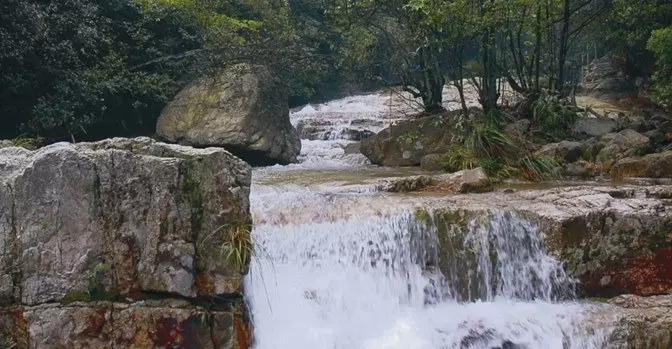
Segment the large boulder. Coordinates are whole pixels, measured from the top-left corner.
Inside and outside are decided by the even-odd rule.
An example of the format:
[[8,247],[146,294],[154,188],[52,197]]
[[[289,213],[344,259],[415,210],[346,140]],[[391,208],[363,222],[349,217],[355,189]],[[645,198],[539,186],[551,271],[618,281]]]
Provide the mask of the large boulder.
[[385,166],[419,166],[424,155],[433,154],[439,154],[447,152],[453,143],[453,139],[448,127],[444,118],[437,116],[430,116],[398,123],[387,128],[373,136],[361,141],[361,152],[374,164]]
[[206,76],[188,85],[164,109],[157,123],[157,134],[166,141],[199,147],[217,146],[225,148],[252,165],[286,164],[296,161],[301,149],[301,144],[298,132],[290,123],[287,96],[277,79],[263,66],[239,64],[228,68],[213,76]]
[[660,178],[672,178],[672,152],[668,151],[669,152],[651,154],[641,157],[630,157],[622,159],[617,162],[612,166],[611,171],[612,178],[617,179],[621,179],[631,177]]
[[626,129],[613,136],[602,150],[597,154],[597,160],[601,162],[613,162],[642,152],[649,146],[649,138],[631,129]]
[[536,155],[549,156],[557,159],[564,162],[571,163],[579,160],[582,156],[583,151],[581,142],[569,141],[562,141],[557,143],[552,143],[544,145],[541,149],[536,152]]
[[582,83],[579,84],[579,92],[585,94],[604,96],[610,98],[619,98],[626,94],[630,93],[635,90],[636,86],[630,77],[625,73],[626,69],[624,61],[612,56],[608,55],[597,59],[590,63],[584,75]]
[[[210,319],[220,315],[192,306],[192,302],[202,298],[217,305],[225,317],[233,317],[232,309],[242,307],[243,278],[250,260],[227,258],[226,250],[239,242],[248,241],[250,221],[249,198],[251,171],[247,164],[224,150],[216,148],[198,149],[155,142],[147,137],[75,144],[59,143],[33,151],[15,147],[0,149],[0,326],[6,313],[16,324],[17,331],[12,334],[20,345],[23,334],[32,348],[90,347],[149,348],[164,347],[161,330],[169,334],[192,325],[198,319],[206,319],[201,329],[192,328],[194,348],[213,348]],[[158,306],[154,309],[128,307],[139,300],[179,300],[181,311],[170,305]],[[225,342],[231,342],[232,322],[223,318],[222,323],[230,328]],[[95,301],[118,301],[124,303],[101,305]],[[74,302],[77,306],[63,307]]]

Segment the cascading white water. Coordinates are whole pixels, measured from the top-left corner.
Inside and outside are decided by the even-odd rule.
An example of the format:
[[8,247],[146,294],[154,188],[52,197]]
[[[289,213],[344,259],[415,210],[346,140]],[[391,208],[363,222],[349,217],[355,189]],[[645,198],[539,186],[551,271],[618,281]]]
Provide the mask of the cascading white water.
[[[572,301],[573,280],[565,275],[559,262],[547,255],[542,247],[539,231],[534,225],[511,214],[497,212],[475,221],[463,231],[453,230],[455,238],[439,241],[440,225],[417,217],[415,210],[422,201],[415,198],[404,200],[365,190],[353,190],[352,171],[361,167],[361,163],[343,161],[338,157],[317,155],[334,140],[315,140],[321,144],[303,150],[304,164],[255,170],[251,198],[254,222],[253,235],[256,251],[245,286],[254,326],[255,349],[542,349],[604,349],[609,329],[590,328],[585,317],[589,307]],[[342,182],[325,175],[324,181],[314,185],[313,178],[325,174],[325,169],[337,174],[343,170]],[[455,254],[437,255],[437,243],[451,243]],[[445,275],[440,272],[436,264],[437,258]]]

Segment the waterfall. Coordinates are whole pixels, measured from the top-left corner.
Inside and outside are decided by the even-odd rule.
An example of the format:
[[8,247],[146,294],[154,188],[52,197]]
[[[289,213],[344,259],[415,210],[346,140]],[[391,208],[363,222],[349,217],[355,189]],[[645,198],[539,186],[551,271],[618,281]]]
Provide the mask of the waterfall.
[[[413,245],[414,234],[417,230],[417,221],[411,212],[397,216],[297,224],[257,226],[253,233],[260,253],[252,264],[246,286],[254,319],[256,349],[302,348],[351,349],[419,349],[448,348],[464,349],[523,348],[577,349],[602,348],[606,334],[585,328],[580,304],[556,301],[570,297],[572,280],[565,275],[560,264],[544,252],[539,241],[538,231],[529,223],[509,214],[493,213],[488,225],[471,224],[464,237],[464,249],[472,252],[476,258],[463,264],[469,270],[451,270],[451,279],[434,270],[426,270]],[[455,274],[469,273],[466,282],[478,284],[483,293],[461,300],[454,296],[461,285],[451,283],[449,279],[458,280]]]
[[[605,348],[609,329],[590,327],[587,319],[590,307],[575,300],[574,291],[575,280],[565,274],[561,263],[547,254],[542,245],[542,234],[536,225],[509,212],[488,212],[463,224],[431,218],[417,210],[422,198],[394,196],[354,189],[353,169],[363,169],[364,163],[341,161],[332,144],[345,140],[304,140],[303,164],[255,170],[251,198],[254,221],[253,235],[256,253],[246,279],[245,290],[254,325],[255,349],[596,349]],[[363,178],[371,173],[361,171]],[[323,180],[315,185],[315,177]]]

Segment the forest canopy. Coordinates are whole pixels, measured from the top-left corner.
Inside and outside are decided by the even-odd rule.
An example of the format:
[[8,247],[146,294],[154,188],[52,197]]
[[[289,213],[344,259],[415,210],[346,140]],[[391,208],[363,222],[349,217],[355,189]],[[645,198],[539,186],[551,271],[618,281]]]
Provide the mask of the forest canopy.
[[443,85],[452,84],[462,93],[465,82],[473,83],[480,95],[479,101],[486,113],[497,112],[502,79],[516,91],[533,99],[542,94],[567,95],[581,77],[580,70],[591,60],[605,54],[622,56],[635,75],[651,77],[650,98],[664,108],[672,105],[672,2],[661,0],[307,0],[3,0],[0,6],[0,138],[37,137],[51,141],[151,134],[163,106],[183,87],[198,76],[234,63],[250,62],[268,65],[287,86],[292,105],[333,98],[349,92],[397,85],[421,99],[428,112],[440,110]]

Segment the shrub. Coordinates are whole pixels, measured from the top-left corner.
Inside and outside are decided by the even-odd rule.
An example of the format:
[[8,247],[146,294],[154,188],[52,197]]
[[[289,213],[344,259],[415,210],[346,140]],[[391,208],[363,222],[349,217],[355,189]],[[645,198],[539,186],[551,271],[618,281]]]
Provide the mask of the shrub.
[[672,107],[672,26],[666,28],[653,31],[648,43],[647,48],[652,51],[656,59],[656,63],[657,69],[653,77],[653,86],[652,96],[654,101],[666,107]]

